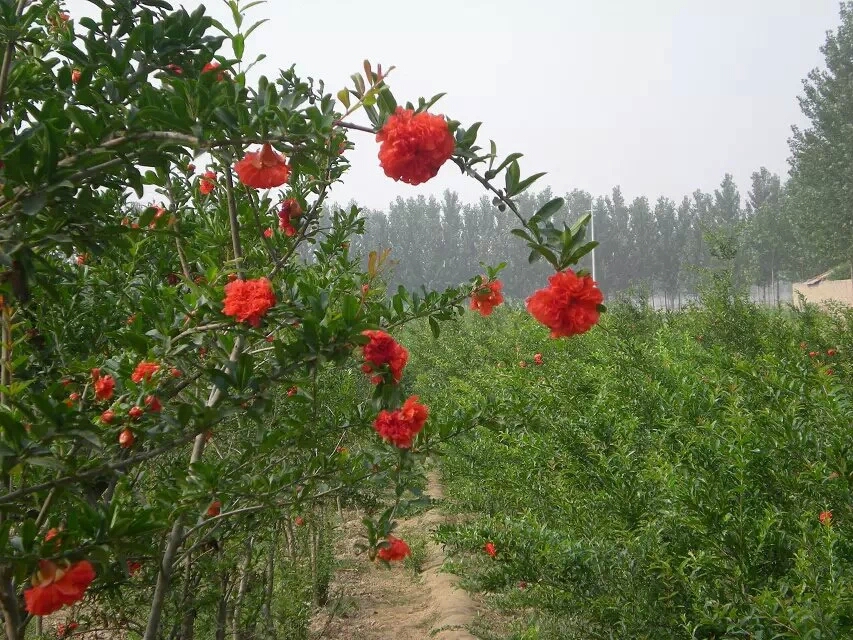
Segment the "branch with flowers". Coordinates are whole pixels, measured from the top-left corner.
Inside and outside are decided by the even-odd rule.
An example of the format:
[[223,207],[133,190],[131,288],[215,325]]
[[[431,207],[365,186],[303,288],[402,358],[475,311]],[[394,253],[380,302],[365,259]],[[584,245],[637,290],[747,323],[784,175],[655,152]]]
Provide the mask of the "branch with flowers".
[[[101,4],[101,21],[70,17],[58,3],[25,3],[0,16],[0,32],[13,34],[0,75],[0,292],[4,323],[0,389],[0,609],[8,638],[23,639],[31,620],[83,602],[92,611],[111,593],[132,591],[148,605],[123,627],[141,629],[146,640],[162,636],[165,619],[179,615],[172,595],[181,583],[181,608],[190,610],[195,591],[187,585],[208,569],[199,552],[215,531],[219,560],[245,576],[253,557],[237,541],[251,517],[273,524],[274,518],[361,491],[371,482],[395,497],[378,517],[365,519],[367,556],[385,562],[401,561],[410,550],[394,533],[396,513],[424,455],[453,433],[430,434],[429,407],[405,390],[410,352],[390,333],[405,324],[425,318],[437,338],[442,324],[470,308],[487,317],[503,300],[499,264],[444,292],[384,292],[381,275],[388,251],[372,253],[365,271],[350,250],[350,238],[364,229],[361,209],[329,210],[326,196],[350,167],[345,155],[361,132],[374,137],[384,175],[410,185],[426,183],[450,161],[495,196],[497,207],[516,215],[521,226],[513,232],[556,269],[547,286],[527,299],[528,310],[558,338],[585,332],[598,322],[603,297],[588,274],[569,269],[595,245],[583,242],[586,219],[558,230],[549,219],[563,204],[556,198],[526,220],[513,200],[543,174],[521,178],[517,153],[500,160],[493,142],[488,153],[477,146],[478,123],[467,128],[431,111],[441,95],[398,106],[381,67],[365,66],[336,98],[290,69],[251,84],[242,65],[245,40],[259,23],[243,30],[243,12],[251,6],[228,0],[236,25],[230,30],[198,9],[190,13],[160,0]],[[335,407],[335,374],[356,361],[360,398],[345,410]],[[221,601],[240,597],[212,578],[206,588]],[[130,199],[149,191],[163,200],[145,205]],[[363,452],[343,452],[343,437],[354,439]],[[253,539],[271,545],[260,528]],[[352,122],[363,112],[370,124]]]

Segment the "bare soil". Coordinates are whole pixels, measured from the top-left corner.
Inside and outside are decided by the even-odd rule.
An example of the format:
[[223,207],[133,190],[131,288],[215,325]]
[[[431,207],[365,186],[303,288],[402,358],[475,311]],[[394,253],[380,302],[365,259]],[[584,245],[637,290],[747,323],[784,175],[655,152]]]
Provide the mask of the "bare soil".
[[[444,518],[437,507],[399,523],[398,531],[403,539],[426,539],[425,555],[418,574],[397,563],[390,570],[379,564],[370,563],[366,556],[355,554],[353,545],[360,537],[362,524],[355,513],[346,515],[336,547],[338,569],[330,587],[330,603],[317,613],[312,623],[312,637],[318,640],[425,640],[476,640],[468,629],[477,613],[477,607],[465,591],[456,586],[457,577],[440,571],[445,559],[443,549],[431,540],[431,532]],[[429,472],[426,493],[435,501],[443,497],[439,476],[436,472]]]

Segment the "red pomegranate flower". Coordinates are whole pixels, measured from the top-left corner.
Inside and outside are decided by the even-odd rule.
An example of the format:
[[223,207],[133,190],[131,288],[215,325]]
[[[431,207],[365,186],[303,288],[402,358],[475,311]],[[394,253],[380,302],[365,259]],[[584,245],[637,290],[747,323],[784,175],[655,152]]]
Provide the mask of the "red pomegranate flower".
[[208,517],[214,517],[219,515],[221,511],[221,502],[218,500],[214,500],[209,506],[206,513]]
[[371,339],[363,348],[363,355],[365,362],[362,366],[362,372],[369,374],[375,374],[370,380],[375,384],[382,382],[381,368],[387,365],[395,383],[399,382],[408,359],[409,351],[403,347],[389,334],[380,330],[366,330],[361,333]]
[[425,405],[418,403],[418,396],[411,396],[405,402],[401,408],[391,412],[383,409],[374,421],[374,428],[382,438],[400,448],[410,448],[414,437],[422,430],[428,417],[428,409]]
[[158,413],[162,410],[162,406],[159,400],[156,396],[152,395],[147,395],[144,401],[149,411],[153,412]]
[[406,542],[392,535],[388,535],[386,539],[388,546],[381,547],[377,554],[378,558],[387,562],[399,561],[410,555],[411,551]]
[[579,277],[570,269],[550,275],[548,287],[538,290],[526,300],[527,309],[536,320],[551,329],[551,337],[555,338],[584,333],[598,322],[600,315],[598,307],[603,301],[603,295],[590,276]]
[[93,383],[95,395],[98,400],[108,400],[114,396],[115,380],[111,375],[99,376],[95,378]]
[[837,354],[837,350],[833,348],[832,348],[827,351],[827,356],[829,356],[831,357],[836,355]]
[[105,410],[101,415],[101,421],[105,424],[111,424],[115,420],[116,414],[111,410]]
[[71,75],[71,79],[73,84],[77,84],[80,80],[82,76],[82,72],[78,69],[74,68],[76,69],[73,69]]
[[46,560],[39,560],[39,570],[32,578],[32,587],[24,591],[26,610],[32,615],[49,615],[66,605],[70,605],[82,599],[86,590],[96,576],[91,564],[84,560],[71,564],[66,561],[57,563]]
[[303,213],[301,207],[295,198],[289,198],[283,202],[279,214],[279,228],[289,237],[293,237],[298,232],[292,224],[290,219],[298,217]]
[[217,72],[216,77],[216,81],[222,81],[226,78],[227,74],[224,70],[220,70],[220,63],[216,61],[211,61],[203,66],[201,71],[204,75],[204,73],[213,72]]
[[417,185],[427,181],[434,177],[440,168],[451,156],[455,148],[455,142],[444,117],[423,112],[415,114],[413,110],[398,107],[395,113],[391,115],[376,137],[377,142],[381,143],[378,156],[385,174],[396,181],[401,180],[412,185]]
[[[135,441],[135,437],[131,429],[126,428],[120,433],[118,441],[121,448],[128,448],[132,447]],[[142,410],[138,407],[134,407],[131,410],[131,417],[136,420],[137,418],[133,416],[133,410],[136,409],[139,411],[139,415],[141,418]]]
[[297,386],[293,386],[288,389],[287,394],[290,397],[295,396],[298,392],[298,388]]
[[541,353],[536,353],[533,358],[534,363],[539,366],[543,365],[543,357]]
[[79,627],[78,623],[72,621],[67,624],[62,623],[58,623],[56,628],[57,630],[57,636],[60,638],[64,638],[68,637]]
[[144,380],[147,382],[151,380],[151,378],[160,368],[159,363],[142,361],[135,368],[131,376],[132,382],[139,383]]
[[832,522],[832,512],[827,510],[828,511],[822,511],[819,515],[819,520],[822,525],[826,526],[830,526]]
[[500,305],[504,300],[502,293],[502,282],[498,280],[488,282],[484,282],[482,286],[472,294],[470,306],[471,310],[477,311],[484,317],[491,314],[494,307]]
[[128,572],[131,577],[133,576],[141,569],[142,565],[139,561],[131,561],[129,560],[126,562],[127,566]]
[[290,168],[286,163],[284,156],[276,152],[269,143],[264,143],[260,151],[247,152],[243,159],[235,164],[234,169],[241,182],[247,186],[258,189],[263,189],[277,187],[286,183],[290,174]]
[[202,195],[207,195],[211,193],[216,186],[216,174],[212,171],[207,171],[200,179],[199,186],[199,190]]
[[270,282],[266,277],[252,280],[236,280],[225,285],[224,289],[225,293],[223,313],[233,317],[240,322],[247,322],[254,327],[260,326],[261,319],[277,301]]
[[484,552],[488,554],[490,557],[495,558],[497,554],[496,547],[493,542],[489,541],[485,543],[483,548]]
[[267,238],[271,238],[273,235],[273,229],[271,228],[266,228],[263,232],[264,237]]

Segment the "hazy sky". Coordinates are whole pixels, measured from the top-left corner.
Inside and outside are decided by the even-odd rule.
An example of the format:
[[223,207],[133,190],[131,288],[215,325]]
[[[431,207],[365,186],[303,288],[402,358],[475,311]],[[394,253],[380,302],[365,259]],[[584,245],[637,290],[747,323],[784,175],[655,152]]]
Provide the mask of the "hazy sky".
[[[445,91],[447,95],[432,109],[466,123],[482,120],[481,139],[495,139],[499,153],[522,152],[522,175],[547,170],[539,185],[562,192],[578,187],[602,196],[618,183],[627,197],[665,195],[676,199],[697,189],[713,190],[726,172],[733,173],[744,197],[748,189],[749,174],[763,165],[786,176],[790,125],[803,122],[796,99],[808,71],[823,62],[819,51],[827,30],[838,26],[838,0],[526,0],[434,0],[416,3],[385,0],[271,0],[250,10],[246,21],[268,18],[247,43],[247,57],[267,53],[256,71],[272,76],[295,62],[299,74],[325,80],[331,93],[343,87],[365,58],[397,67],[388,81],[399,103]],[[350,156],[354,167],[333,192],[333,201],[344,202],[351,198],[366,206],[382,208],[397,195],[440,194],[446,187],[459,191],[468,202],[479,197],[481,189],[448,163],[434,180],[418,187],[393,182],[381,172],[372,135],[351,132],[356,149]],[[231,15],[220,0],[184,3],[188,10],[203,4],[226,25]],[[92,11],[86,0],[68,0],[67,7],[76,17]]]

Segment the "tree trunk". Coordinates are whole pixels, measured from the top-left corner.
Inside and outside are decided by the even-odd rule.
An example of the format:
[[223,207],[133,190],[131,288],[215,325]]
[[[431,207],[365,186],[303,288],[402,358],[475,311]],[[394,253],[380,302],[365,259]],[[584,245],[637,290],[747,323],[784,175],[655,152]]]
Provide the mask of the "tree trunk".
[[0,573],[0,612],[2,612],[5,633],[7,640],[23,640],[25,630],[21,623],[19,603],[15,591],[11,575],[11,570],[3,569]]
[[227,571],[223,571],[221,575],[221,588],[216,619],[216,640],[226,640],[227,619],[228,607],[228,587],[229,579]]
[[272,615],[272,601],[274,592],[275,578],[275,558],[278,552],[278,547],[279,533],[280,529],[277,522],[273,529],[273,534],[268,553],[266,570],[265,572],[264,599],[261,612],[261,616],[269,638],[275,637],[275,627]]
[[195,604],[195,588],[198,582],[193,579],[191,554],[188,554],[185,560],[185,566],[184,587],[182,597],[182,607],[184,614],[182,619],[180,636],[181,640],[194,640],[194,623],[197,616],[197,612]]
[[243,640],[245,635],[241,626],[241,622],[244,598],[248,588],[249,578],[253,548],[254,537],[250,535],[247,539],[244,559],[240,568],[238,593],[237,594],[234,605],[232,625],[232,636],[233,640]]

